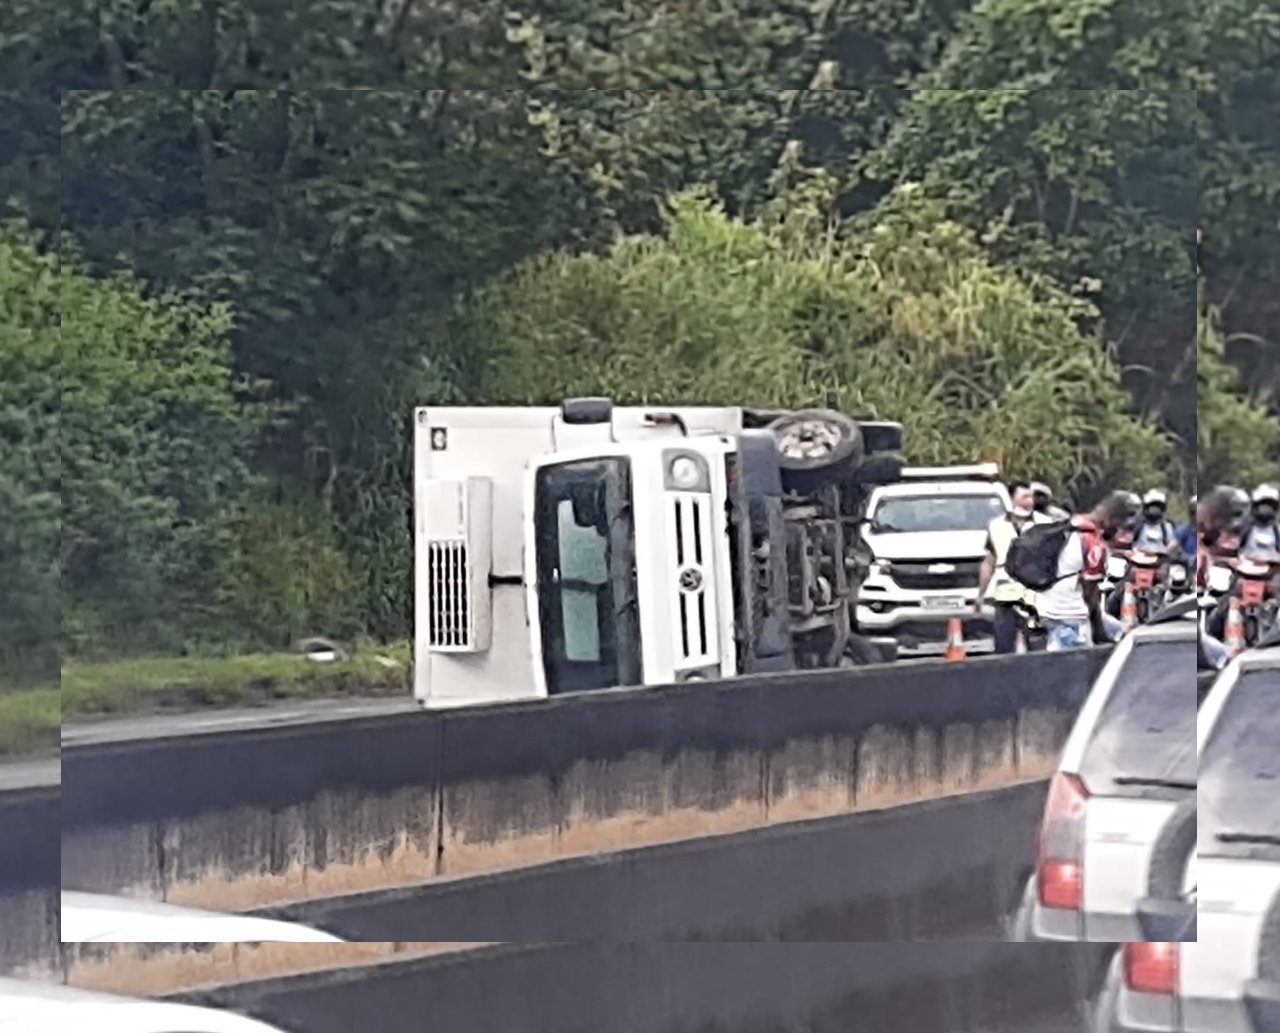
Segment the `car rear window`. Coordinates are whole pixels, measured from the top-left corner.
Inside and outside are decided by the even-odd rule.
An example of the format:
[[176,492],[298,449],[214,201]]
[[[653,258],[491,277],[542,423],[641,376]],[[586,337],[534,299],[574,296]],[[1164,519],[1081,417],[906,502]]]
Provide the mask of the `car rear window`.
[[1079,775],[1092,793],[1104,795],[1164,795],[1195,787],[1197,774],[1196,739],[1197,693],[1195,674],[1196,640],[1189,638],[1184,641],[1137,641],[1120,671],[1083,754]]
[[1202,853],[1242,854],[1260,849],[1272,855],[1280,846],[1280,669],[1244,670],[1224,704],[1201,754],[1198,817]]

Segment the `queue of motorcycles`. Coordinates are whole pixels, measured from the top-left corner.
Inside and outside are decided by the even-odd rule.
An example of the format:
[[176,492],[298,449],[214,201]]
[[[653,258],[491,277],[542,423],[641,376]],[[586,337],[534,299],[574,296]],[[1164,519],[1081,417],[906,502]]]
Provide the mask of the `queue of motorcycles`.
[[[1218,559],[1211,565],[1199,603],[1201,629],[1236,649],[1253,646],[1277,625],[1280,603],[1272,589],[1273,581],[1280,570],[1280,564],[1242,557]],[[1234,593],[1236,602],[1233,613],[1228,601]]]
[[1122,620],[1144,623],[1170,603],[1193,592],[1191,569],[1183,560],[1171,558],[1167,554],[1135,548],[1126,551],[1113,553],[1108,560],[1105,578],[1101,587],[1105,606],[1115,593],[1124,593],[1126,583],[1130,586],[1135,611],[1132,615],[1120,614]]
[[[1223,557],[1214,560],[1198,600],[1200,629],[1227,643],[1232,652],[1251,647],[1280,625],[1280,597],[1274,589],[1280,572],[1280,564],[1244,557]],[[1101,588],[1104,606],[1128,584],[1133,603],[1133,613],[1124,612],[1123,600],[1118,614],[1127,625],[1144,623],[1168,605],[1195,592],[1194,568],[1182,559],[1138,548],[1111,554]],[[1032,650],[1043,649],[1043,629],[1034,608],[1019,606],[1025,641]],[[1236,602],[1233,608],[1228,600],[1234,595]]]
[[[1125,623],[1142,624],[1169,604],[1193,592],[1193,571],[1182,559],[1173,559],[1162,553],[1132,548],[1127,551],[1113,553],[1107,562],[1106,575],[1101,585],[1102,603],[1105,608],[1113,593],[1124,591],[1126,583],[1130,583],[1135,613],[1129,615],[1124,613],[1122,604],[1118,614]],[[1045,637],[1042,623],[1033,607],[1019,604],[1016,608],[1021,618],[1024,642],[1030,651],[1043,650]],[[1202,621],[1206,619],[1202,608]]]

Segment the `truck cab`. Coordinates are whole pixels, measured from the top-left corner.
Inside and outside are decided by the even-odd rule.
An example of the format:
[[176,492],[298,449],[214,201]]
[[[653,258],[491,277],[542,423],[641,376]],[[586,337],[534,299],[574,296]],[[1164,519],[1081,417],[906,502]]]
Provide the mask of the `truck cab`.
[[554,407],[422,408],[415,412],[415,695],[425,706],[442,707],[628,686],[668,684],[839,662],[851,652],[854,546],[864,480],[896,477],[902,436],[899,424],[851,419],[828,411],[766,412],[736,408],[615,408],[605,399],[579,399]]
[[868,503],[863,541],[871,556],[870,570],[861,587],[856,610],[857,626],[866,633],[893,635],[904,654],[933,655],[945,650],[947,626],[952,619],[960,618],[969,648],[991,648],[992,613],[988,607],[980,615],[974,610],[990,521],[1007,513],[1012,503],[995,464],[976,464],[971,466],[904,468],[900,482],[875,488]]

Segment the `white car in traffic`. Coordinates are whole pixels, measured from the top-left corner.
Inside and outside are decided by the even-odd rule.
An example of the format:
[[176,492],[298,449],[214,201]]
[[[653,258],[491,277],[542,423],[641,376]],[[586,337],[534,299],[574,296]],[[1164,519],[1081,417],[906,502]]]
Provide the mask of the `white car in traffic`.
[[0,977],[0,1033],[288,1033],[278,1026],[223,1010],[170,1002],[127,997],[69,988],[63,985]]
[[1150,898],[1173,900],[1183,891],[1186,861],[1195,842],[1197,689],[1196,680],[1197,623],[1194,598],[1177,602],[1121,640],[1096,679],[1070,733],[1051,783],[1037,846],[1036,865],[1011,924],[1010,938],[1018,942],[1123,942],[1144,939],[1139,903]]
[[1197,728],[1199,771],[1199,820],[1195,862],[1197,889],[1197,936],[1195,942],[1128,944],[1115,961],[1096,1016],[1098,1033],[1280,1033],[1280,636],[1275,636],[1233,661],[1218,678],[1201,707]]
[[61,894],[61,939],[63,943],[120,942],[192,943],[227,942],[344,942],[339,938],[319,930],[291,922],[189,908],[150,900],[65,890]]
[[990,522],[1010,511],[1010,497],[993,463],[970,466],[903,469],[901,482],[875,487],[868,501],[862,536],[873,561],[861,586],[855,612],[858,629],[866,635],[893,636],[903,654],[930,655],[945,650],[949,621],[960,619],[967,647],[974,651],[993,648],[991,627],[994,611],[988,606],[981,615],[974,611]]

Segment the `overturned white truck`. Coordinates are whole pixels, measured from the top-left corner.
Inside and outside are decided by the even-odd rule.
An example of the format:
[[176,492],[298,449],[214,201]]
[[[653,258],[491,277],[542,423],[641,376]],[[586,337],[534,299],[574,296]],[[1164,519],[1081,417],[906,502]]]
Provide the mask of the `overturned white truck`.
[[864,639],[853,629],[853,604],[870,556],[859,542],[868,488],[900,477],[903,427],[893,422],[857,420],[829,410],[763,411],[740,408],[616,407],[605,399],[576,399],[557,407],[430,407],[414,411],[415,696],[425,707],[449,707],[615,687],[666,684],[752,673],[858,664],[893,658],[893,641]]

